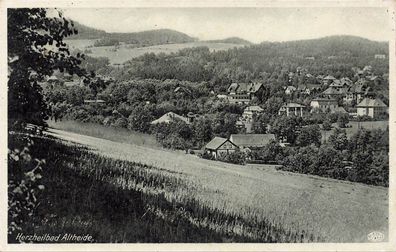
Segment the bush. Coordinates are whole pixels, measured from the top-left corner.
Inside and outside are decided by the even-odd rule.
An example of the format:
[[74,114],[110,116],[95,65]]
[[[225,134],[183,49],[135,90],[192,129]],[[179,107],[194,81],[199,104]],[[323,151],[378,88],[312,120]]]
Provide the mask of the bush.
[[28,137],[22,137],[22,135],[9,135],[8,164],[8,234],[11,235],[21,231],[26,224],[35,226],[34,221],[31,221],[38,203],[37,199],[41,191],[45,187],[40,183],[42,166],[46,161],[33,158],[30,153],[30,149],[35,147],[33,141]]
[[346,128],[348,123],[349,123],[349,115],[345,113],[339,113],[337,119],[337,123],[340,128]]
[[331,121],[329,119],[325,119],[323,122],[322,127],[323,130],[327,131],[331,130],[332,126]]
[[239,151],[235,151],[227,154],[223,154],[219,155],[217,159],[220,161],[236,164],[240,164],[244,165],[246,162],[246,154],[243,152]]
[[119,118],[115,120],[111,125],[111,126],[116,127],[123,128],[127,128],[128,124],[128,121],[124,118]]

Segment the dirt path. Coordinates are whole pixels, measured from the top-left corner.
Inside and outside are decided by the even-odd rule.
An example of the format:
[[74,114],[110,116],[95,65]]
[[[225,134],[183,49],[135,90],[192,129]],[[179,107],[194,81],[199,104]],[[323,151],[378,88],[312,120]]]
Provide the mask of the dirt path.
[[184,178],[198,184],[203,190],[199,192],[193,192],[195,197],[218,208],[220,203],[229,211],[244,211],[264,215],[276,219],[289,226],[298,226],[302,229],[319,234],[332,241],[366,241],[367,234],[375,230],[387,233],[388,203],[388,188],[370,186],[361,184],[277,171],[270,167],[232,165],[225,163],[201,159],[195,156],[167,150],[152,149],[147,147],[116,142],[54,129],[50,129],[49,134],[65,140],[85,145],[103,155],[114,158],[144,163],[184,174]]

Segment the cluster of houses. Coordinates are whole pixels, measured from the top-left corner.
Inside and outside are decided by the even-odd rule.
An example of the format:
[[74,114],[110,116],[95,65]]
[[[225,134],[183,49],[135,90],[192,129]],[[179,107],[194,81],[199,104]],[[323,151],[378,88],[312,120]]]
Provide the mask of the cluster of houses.
[[[304,114],[317,112],[328,113],[348,113],[352,116],[367,116],[373,118],[377,118],[382,116],[388,112],[388,108],[384,102],[376,97],[376,93],[372,90],[371,86],[377,86],[383,81],[383,77],[374,75],[371,66],[365,66],[363,69],[353,68],[357,81],[353,82],[350,78],[346,77],[338,79],[331,75],[325,76],[322,75],[314,76],[303,69],[298,68],[296,73],[291,72],[287,75],[291,84],[294,77],[302,75],[313,84],[289,85],[284,87],[285,95],[290,96],[296,93],[315,97],[310,102],[309,106],[294,102],[284,104],[278,111],[278,115],[295,116],[304,116]],[[232,83],[228,88],[228,94],[221,97],[234,104],[249,105],[263,87],[262,83]],[[254,118],[253,114],[259,114],[264,110],[258,106],[250,106],[245,109],[236,126],[245,128],[246,133],[251,133]],[[343,105],[354,108],[350,111],[346,111]],[[377,55],[378,59],[382,58],[382,55]]]

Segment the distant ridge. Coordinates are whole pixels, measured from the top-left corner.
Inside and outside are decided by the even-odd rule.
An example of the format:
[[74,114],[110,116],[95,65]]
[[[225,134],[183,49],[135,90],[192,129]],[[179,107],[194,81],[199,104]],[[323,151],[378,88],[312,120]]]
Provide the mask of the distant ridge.
[[161,29],[144,31],[140,32],[124,33],[108,33],[102,30],[95,29],[81,24],[74,21],[74,26],[77,30],[78,34],[70,37],[67,39],[97,39],[96,46],[104,46],[115,45],[121,43],[142,45],[146,46],[150,45],[154,45],[176,43],[184,43],[197,41],[199,39],[191,37],[186,34],[174,30],[168,29]]
[[237,37],[232,37],[228,38],[215,40],[208,40],[204,42],[215,43],[226,43],[237,44],[248,45],[252,45],[253,43],[247,40]]
[[383,54],[388,55],[388,42],[379,42],[356,36],[346,35],[336,35],[313,39],[280,42],[263,42],[257,45],[253,45],[254,47],[278,54],[280,56],[293,56],[297,55],[304,56],[319,56],[323,55],[332,56],[347,56],[356,57],[365,55],[371,57],[375,54]]

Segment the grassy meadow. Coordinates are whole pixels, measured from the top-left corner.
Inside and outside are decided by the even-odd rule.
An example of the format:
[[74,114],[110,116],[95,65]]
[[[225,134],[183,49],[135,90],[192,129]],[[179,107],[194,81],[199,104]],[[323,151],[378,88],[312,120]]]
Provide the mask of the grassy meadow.
[[94,57],[105,57],[109,58],[111,64],[121,64],[129,60],[143,55],[146,53],[155,53],[153,54],[165,53],[166,54],[175,53],[182,49],[186,48],[199,47],[208,47],[210,51],[215,51],[226,50],[231,49],[235,47],[240,47],[244,45],[238,44],[227,43],[201,42],[179,43],[175,44],[170,44],[158,45],[143,47],[133,47],[133,45],[124,44],[119,46],[116,51],[114,46],[109,46],[93,47],[95,40],[67,40],[67,43],[73,48],[83,50],[89,46],[93,46],[88,48],[93,53],[85,53],[88,55]]
[[[209,206],[193,196],[193,191],[205,189],[185,179],[183,174],[164,170],[153,166],[105,157],[91,152],[85,147],[60,141],[51,137],[35,137],[32,155],[38,158],[48,160],[43,167],[41,183],[46,187],[37,197],[39,204],[27,225],[22,228],[22,233],[33,233],[37,235],[67,233],[79,235],[90,234],[93,238],[93,242],[107,243],[144,242],[307,242],[322,241],[320,237],[297,227],[285,227],[275,220],[234,209],[234,214],[225,210],[226,205],[219,207]],[[23,146],[22,141],[15,135],[12,144],[16,149]],[[17,233],[9,234],[9,242],[14,244]]]
[[155,137],[149,134],[142,133],[129,130],[125,128],[121,128],[107,127],[99,124],[93,123],[83,123],[81,122],[64,120],[56,122],[52,120],[47,121],[49,127],[72,132],[85,135],[96,137],[118,142],[134,144],[140,146],[145,146],[153,148],[161,148],[160,144],[156,141]]
[[216,209],[227,215],[235,216],[241,215],[248,219],[256,219],[260,221],[269,220],[283,229],[299,233],[311,234],[326,242],[361,242],[367,241],[367,234],[377,229],[387,235],[388,211],[388,192],[387,188],[299,174],[281,171],[269,167],[264,169],[249,165],[243,166],[208,160],[200,159],[196,156],[168,150],[157,149],[142,145],[107,140],[73,133],[55,129],[50,129],[50,134],[71,143],[82,144],[90,148],[92,152],[111,159],[128,161],[158,168],[162,174],[170,174],[177,177],[186,184],[188,193],[184,193],[201,204],[211,209]]

